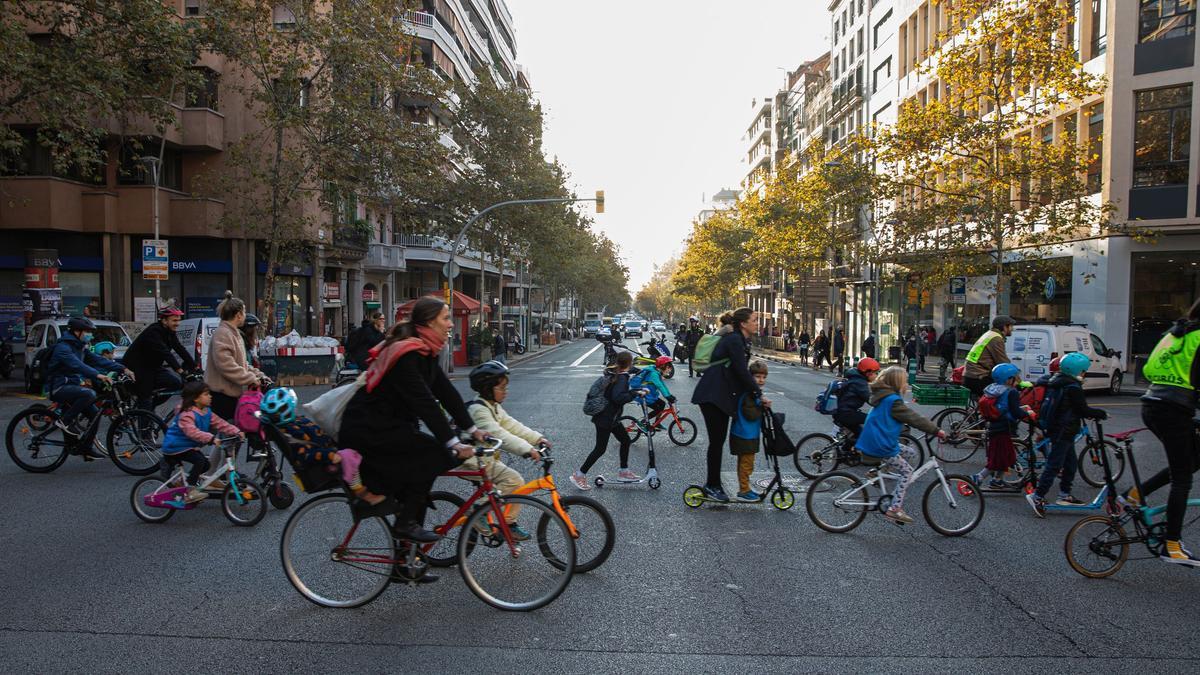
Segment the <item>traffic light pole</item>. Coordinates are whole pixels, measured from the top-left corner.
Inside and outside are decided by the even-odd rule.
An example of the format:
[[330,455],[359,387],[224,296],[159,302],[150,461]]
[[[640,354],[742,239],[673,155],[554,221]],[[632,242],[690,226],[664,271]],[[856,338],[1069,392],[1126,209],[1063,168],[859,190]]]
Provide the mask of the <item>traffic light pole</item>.
[[[595,198],[550,198],[511,200],[494,204],[472,215],[464,225],[453,242],[447,258],[447,272],[452,272],[455,265],[454,260],[463,244],[466,236],[471,227],[482,217],[490,212],[503,207],[521,205],[561,203],[597,202],[597,213],[603,213],[604,201],[604,191],[597,191]],[[454,276],[447,274],[448,279],[446,297],[446,303],[449,308],[452,321],[454,316]],[[447,341],[446,368],[447,372],[453,372],[453,339]],[[463,340],[469,340],[469,325],[468,334],[463,336]],[[482,315],[483,309],[482,303],[480,309]]]

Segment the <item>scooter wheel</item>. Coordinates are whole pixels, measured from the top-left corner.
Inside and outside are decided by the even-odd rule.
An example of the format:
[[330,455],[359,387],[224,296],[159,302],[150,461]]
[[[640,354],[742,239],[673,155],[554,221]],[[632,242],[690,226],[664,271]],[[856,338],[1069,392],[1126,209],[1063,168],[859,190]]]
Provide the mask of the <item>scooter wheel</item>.
[[648,484],[651,489],[658,489],[661,485],[661,481],[658,477],[653,477],[648,480]]
[[602,476],[598,476],[594,480],[594,485],[598,488],[602,488],[605,484],[605,480]]
[[778,510],[789,510],[795,503],[795,497],[793,492],[789,489],[785,487],[780,487],[772,494],[772,503]]
[[688,507],[697,508],[704,502],[703,490],[699,486],[691,485],[683,492],[683,501]]

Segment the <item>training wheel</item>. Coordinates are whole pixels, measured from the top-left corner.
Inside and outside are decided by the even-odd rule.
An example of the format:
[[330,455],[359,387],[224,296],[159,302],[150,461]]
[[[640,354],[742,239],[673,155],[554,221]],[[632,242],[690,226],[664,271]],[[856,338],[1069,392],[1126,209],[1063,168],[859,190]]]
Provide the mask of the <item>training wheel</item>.
[[793,492],[789,489],[785,487],[780,487],[772,494],[772,503],[778,510],[789,510],[795,503],[795,497]]
[[683,492],[683,500],[686,505],[692,508],[698,508],[703,502],[703,490],[699,486],[691,485]]
[[658,477],[653,477],[648,480],[648,484],[651,489],[658,489],[661,485],[661,481]]
[[598,488],[603,487],[605,483],[605,479],[601,476],[597,476],[594,480],[594,485]]

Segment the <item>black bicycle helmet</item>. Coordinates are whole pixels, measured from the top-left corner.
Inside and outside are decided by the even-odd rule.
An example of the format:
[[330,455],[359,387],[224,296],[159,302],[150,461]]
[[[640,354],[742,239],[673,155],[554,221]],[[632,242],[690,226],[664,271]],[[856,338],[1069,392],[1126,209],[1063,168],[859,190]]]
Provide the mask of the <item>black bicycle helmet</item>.
[[1015,321],[1011,316],[1005,315],[998,315],[992,320],[992,329],[1000,330],[1007,326],[1015,325]]
[[247,313],[244,320],[243,328],[251,328],[259,326],[261,323],[257,316],[254,314]]
[[489,392],[501,378],[507,376],[509,370],[505,364],[495,360],[490,360],[478,366],[471,371],[469,375],[469,381],[471,389],[477,392],[482,393]]
[[70,332],[81,331],[91,332],[95,330],[95,325],[88,317],[73,317],[68,320],[67,327]]

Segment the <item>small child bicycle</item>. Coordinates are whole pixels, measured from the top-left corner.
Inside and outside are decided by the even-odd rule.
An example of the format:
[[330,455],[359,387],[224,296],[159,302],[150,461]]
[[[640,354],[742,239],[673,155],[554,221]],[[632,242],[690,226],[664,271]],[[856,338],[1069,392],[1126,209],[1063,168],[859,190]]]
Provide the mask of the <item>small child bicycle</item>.
[[256,525],[264,517],[267,507],[263,492],[257,483],[241,476],[236,470],[234,459],[241,444],[238,437],[218,438],[217,444],[223,449],[225,461],[193,488],[188,485],[186,472],[181,461],[169,455],[163,457],[163,474],[170,472],[165,480],[160,476],[148,476],[135,483],[130,494],[131,507],[138,518],[149,523],[164,523],[178,511],[194,509],[202,500],[187,500],[189,490],[198,489],[208,497],[220,496],[223,512],[233,525],[246,527]]

